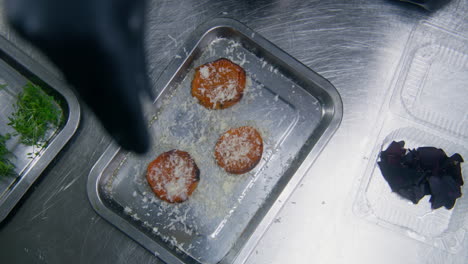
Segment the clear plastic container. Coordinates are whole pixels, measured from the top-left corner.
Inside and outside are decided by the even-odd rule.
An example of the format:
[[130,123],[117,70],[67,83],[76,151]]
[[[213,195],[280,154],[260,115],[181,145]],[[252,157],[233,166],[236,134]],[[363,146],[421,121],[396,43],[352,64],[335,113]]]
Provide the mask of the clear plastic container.
[[[415,204],[392,192],[388,184],[383,177],[377,163],[381,151],[387,148],[392,141],[405,141],[405,148],[415,148],[425,146],[432,146],[443,149],[448,156],[458,153],[468,160],[468,112],[466,108],[468,99],[468,39],[425,22],[415,28],[407,44],[392,85],[392,95],[382,108],[381,113],[382,118],[377,128],[379,134],[371,153],[368,164],[361,182],[353,208],[355,213],[375,223],[432,246],[457,255],[463,247],[468,223],[468,183],[462,186],[462,197],[458,199],[452,210],[441,208],[432,211],[428,195]],[[467,182],[468,166],[466,161],[462,165],[462,174]]]

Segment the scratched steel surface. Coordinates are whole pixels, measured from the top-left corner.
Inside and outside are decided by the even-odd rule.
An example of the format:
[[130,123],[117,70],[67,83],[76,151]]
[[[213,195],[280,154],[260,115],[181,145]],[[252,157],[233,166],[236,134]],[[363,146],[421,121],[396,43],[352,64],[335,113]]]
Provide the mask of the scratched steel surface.
[[[245,0],[217,1],[178,0],[174,1],[153,1],[148,11],[148,29],[147,40],[150,76],[158,76],[176,54],[178,49],[197,25],[213,17],[225,15],[239,20],[332,82],[343,98],[344,114],[341,126],[290,199],[281,203],[285,205],[246,263],[467,263],[468,245],[465,237],[462,254],[456,255],[440,250],[367,221],[355,215],[352,210],[355,192],[367,164],[379,111],[390,91],[391,81],[412,29],[424,19],[464,35],[468,35],[468,0],[454,0],[438,11],[430,13],[411,5],[389,0],[345,0],[313,1],[277,0],[249,1]],[[154,256],[98,216],[91,207],[86,196],[86,180],[90,170],[110,142],[93,115],[85,107],[80,126],[74,138],[49,167],[8,218],[0,226],[0,254],[2,263],[160,263]],[[1,22],[0,33],[49,66],[40,55],[21,41]]]

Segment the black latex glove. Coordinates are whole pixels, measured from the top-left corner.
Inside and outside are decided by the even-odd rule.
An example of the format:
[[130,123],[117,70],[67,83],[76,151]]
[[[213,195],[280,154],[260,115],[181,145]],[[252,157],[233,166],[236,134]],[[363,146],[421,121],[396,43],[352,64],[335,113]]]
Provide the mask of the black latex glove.
[[435,10],[441,7],[450,1],[451,0],[400,0],[400,1],[412,3],[431,11]]
[[143,116],[139,96],[143,90],[148,89],[143,46],[145,0],[77,0],[73,1],[59,0],[7,0],[5,5],[8,20],[13,28],[23,37],[44,52],[58,67],[63,73],[67,81],[74,87],[81,97],[95,113],[107,130],[122,147],[140,153],[145,152],[149,147],[149,137]]

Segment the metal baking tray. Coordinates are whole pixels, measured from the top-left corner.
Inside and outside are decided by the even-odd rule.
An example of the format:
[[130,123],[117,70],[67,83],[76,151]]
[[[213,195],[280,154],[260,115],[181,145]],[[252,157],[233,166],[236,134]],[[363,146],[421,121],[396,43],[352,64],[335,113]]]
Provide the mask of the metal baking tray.
[[[232,19],[218,18],[204,24],[197,29],[156,82],[154,89],[160,92],[155,101],[144,107],[153,137],[153,142],[150,153],[140,156],[129,153],[114,145],[110,146],[95,165],[90,173],[87,185],[90,202],[98,213],[167,263],[243,263],[282,206],[282,202],[288,198],[340,124],[342,116],[342,101],[335,88],[326,80],[244,25]],[[248,77],[246,92],[238,104],[223,110],[208,110],[197,103],[189,93],[195,67],[220,58],[228,58],[244,68]],[[146,182],[145,175],[147,164],[161,153],[172,149],[181,149],[191,154],[201,171],[198,187],[188,201],[176,205],[163,202],[155,197]],[[254,126],[260,131],[264,140],[264,151],[262,159],[255,169],[245,175],[231,175],[226,173],[215,164],[213,151],[215,142],[222,133],[230,128],[244,125]]]
[[13,154],[11,161],[16,167],[14,176],[0,177],[0,222],[4,220],[9,213],[19,200],[63,147],[72,136],[78,127],[80,116],[80,108],[76,97],[70,89],[65,87],[65,84],[57,79],[41,65],[33,60],[28,56],[3,37],[0,37],[0,80],[1,84],[6,84],[6,88],[0,89],[0,134],[14,133],[14,131],[8,124],[8,118],[14,110],[12,105],[16,100],[17,95],[22,91],[22,87],[29,81],[41,86],[47,94],[54,96],[64,115],[64,120],[57,130],[48,132],[47,146],[39,150],[35,147],[34,152],[39,152],[39,154],[33,158],[28,157],[27,153],[33,152],[33,147],[21,144],[18,137],[12,137],[7,143],[7,147]]

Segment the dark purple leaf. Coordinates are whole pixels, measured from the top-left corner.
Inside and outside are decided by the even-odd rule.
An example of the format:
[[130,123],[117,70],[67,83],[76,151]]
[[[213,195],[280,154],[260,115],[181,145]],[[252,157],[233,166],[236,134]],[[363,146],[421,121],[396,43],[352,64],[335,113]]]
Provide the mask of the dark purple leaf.
[[390,164],[394,166],[401,166],[401,159],[404,155],[406,151],[406,149],[404,149],[404,141],[397,142],[393,141],[386,150],[381,152],[381,159],[386,163]]
[[417,150],[413,150],[409,149],[407,154],[402,158],[402,161],[404,165],[411,168],[416,167],[413,165],[417,164],[418,155],[416,151]]
[[392,166],[382,161],[378,163],[382,174],[388,183],[392,190],[392,191],[397,192],[403,188],[407,188],[413,185],[417,185],[420,182],[419,175],[416,171],[406,168]]
[[397,192],[399,195],[411,201],[415,204],[417,204],[426,194],[426,187],[425,183],[420,185],[413,185],[409,187],[400,189]]
[[432,176],[428,179],[432,196],[430,200],[432,209],[437,209],[444,206],[448,209],[452,209],[454,205],[457,198],[461,197],[461,192],[460,187],[451,176],[445,175],[441,177],[436,176]]
[[464,185],[463,176],[462,178],[461,169],[461,162],[464,162],[463,158],[457,153],[448,158],[445,162],[444,161],[443,167],[446,173],[447,174],[451,176],[455,181],[455,182],[461,186]]
[[393,141],[388,148],[380,153],[380,160],[378,164],[383,176],[393,191],[416,204],[426,195],[432,195],[430,200],[432,208],[436,209],[444,206],[448,209],[454,208],[455,200],[461,196],[461,186],[464,184],[461,172],[461,163],[463,159],[458,153],[449,158],[443,150],[433,147],[421,147],[413,150],[404,148],[405,142],[403,141],[397,142]]
[[417,149],[417,151],[419,155],[420,167],[425,171],[432,171],[432,175],[436,175],[439,174],[440,167],[443,162],[447,159],[447,157],[445,153],[442,149],[438,149],[434,147],[421,147]]

